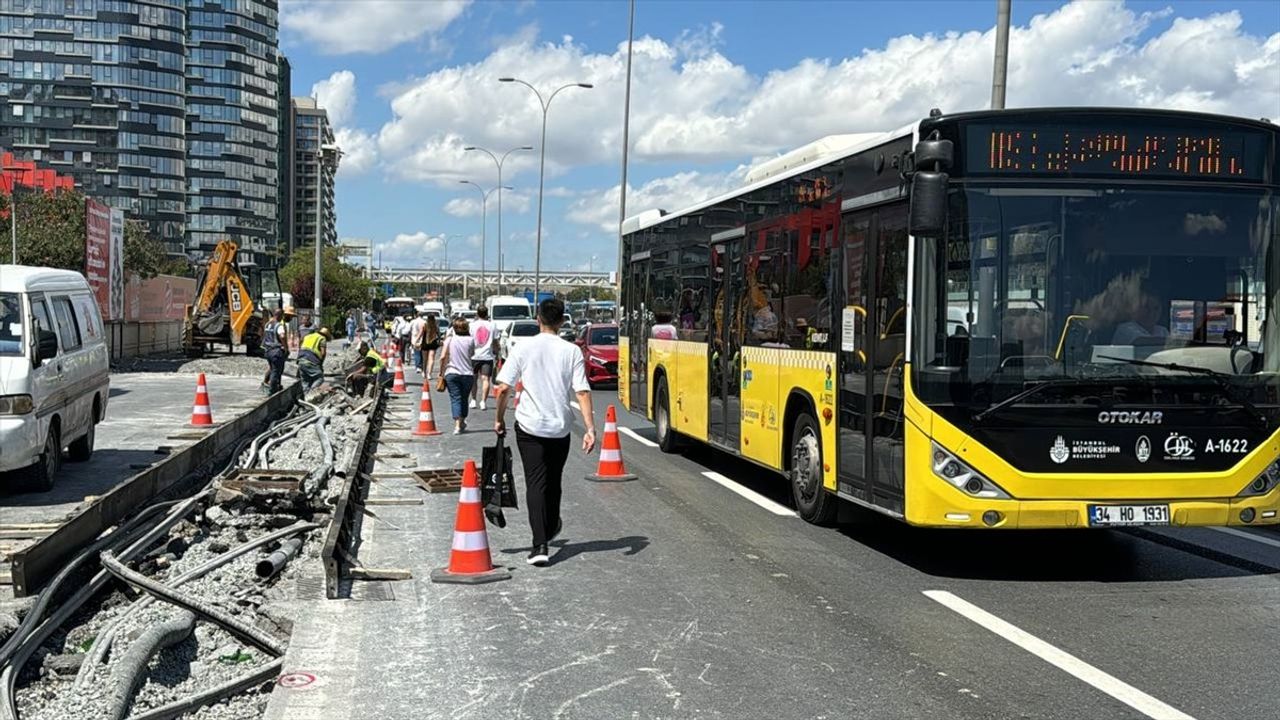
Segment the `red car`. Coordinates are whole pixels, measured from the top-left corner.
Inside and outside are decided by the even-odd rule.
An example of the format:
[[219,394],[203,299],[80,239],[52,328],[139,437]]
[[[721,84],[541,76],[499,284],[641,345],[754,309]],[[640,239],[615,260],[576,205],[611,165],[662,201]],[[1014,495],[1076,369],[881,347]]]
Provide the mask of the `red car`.
[[619,329],[616,323],[589,323],[581,329],[575,342],[582,350],[588,382],[593,386],[599,383],[616,383],[618,379],[618,345]]

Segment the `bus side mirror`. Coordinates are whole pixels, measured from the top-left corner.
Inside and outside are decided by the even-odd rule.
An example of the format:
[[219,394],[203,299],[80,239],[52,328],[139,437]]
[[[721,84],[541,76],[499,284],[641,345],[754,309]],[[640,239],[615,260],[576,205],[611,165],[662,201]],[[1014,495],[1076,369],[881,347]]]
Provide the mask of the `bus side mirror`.
[[908,227],[911,234],[918,237],[942,237],[947,223],[947,195],[949,176],[946,172],[924,171],[917,170],[911,177],[911,183]]

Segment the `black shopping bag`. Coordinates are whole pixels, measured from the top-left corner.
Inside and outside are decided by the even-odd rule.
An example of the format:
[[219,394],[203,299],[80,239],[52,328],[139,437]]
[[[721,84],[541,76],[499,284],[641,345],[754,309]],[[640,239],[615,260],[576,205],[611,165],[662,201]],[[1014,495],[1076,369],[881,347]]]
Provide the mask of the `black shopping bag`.
[[499,527],[505,527],[505,519],[501,508],[518,508],[518,499],[516,493],[511,450],[504,445],[504,436],[499,435],[495,446],[482,448],[482,468],[481,498],[487,519]]

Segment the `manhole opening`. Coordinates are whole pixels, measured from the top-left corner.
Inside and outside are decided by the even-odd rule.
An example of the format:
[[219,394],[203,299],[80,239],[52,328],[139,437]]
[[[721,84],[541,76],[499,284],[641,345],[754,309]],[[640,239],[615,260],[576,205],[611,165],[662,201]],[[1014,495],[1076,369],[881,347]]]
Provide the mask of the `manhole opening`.
[[464,472],[464,468],[449,468],[451,469],[428,470],[414,471],[413,475],[420,486],[429,493],[451,492],[460,490]]

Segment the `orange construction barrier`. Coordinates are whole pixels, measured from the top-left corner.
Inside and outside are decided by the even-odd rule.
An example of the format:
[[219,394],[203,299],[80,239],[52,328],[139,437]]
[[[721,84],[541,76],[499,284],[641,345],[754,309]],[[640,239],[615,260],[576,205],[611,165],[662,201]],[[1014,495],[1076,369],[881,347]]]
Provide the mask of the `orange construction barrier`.
[[439,435],[442,433],[438,430],[434,419],[433,408],[430,393],[429,383],[423,382],[417,428],[411,433],[416,436],[430,436]]
[[588,480],[599,482],[618,482],[635,480],[637,476],[626,471],[623,461],[614,405],[610,404],[607,408],[604,432],[600,448],[600,456],[597,473],[586,476]]
[[405,382],[403,366],[397,358],[393,358],[395,370],[393,385],[391,392],[394,394],[404,394],[408,392]]
[[432,570],[430,576],[431,582],[444,583],[477,584],[508,579],[512,576],[506,568],[497,568],[493,566],[489,549],[475,461],[466,460],[454,531],[450,559],[448,567]]
[[208,394],[205,373],[199,373],[197,380],[196,391],[192,414],[191,426],[210,426],[214,424],[212,417],[210,400]]

